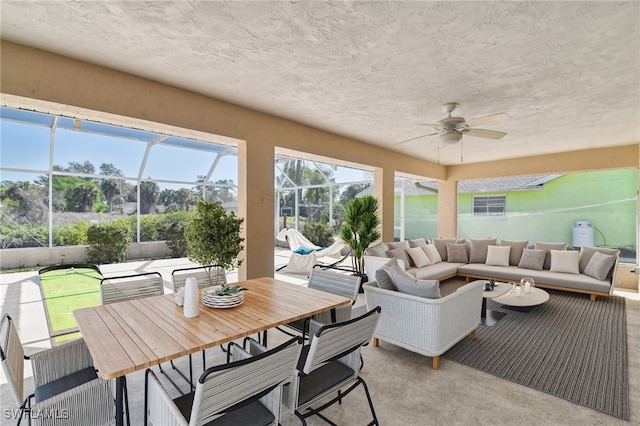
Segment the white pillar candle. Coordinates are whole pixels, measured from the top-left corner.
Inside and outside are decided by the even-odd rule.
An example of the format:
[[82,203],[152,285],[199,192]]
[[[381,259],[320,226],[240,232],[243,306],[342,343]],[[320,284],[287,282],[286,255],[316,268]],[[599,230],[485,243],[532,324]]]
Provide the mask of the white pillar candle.
[[524,285],[524,292],[526,293],[530,293],[531,291],[531,287],[530,282],[526,281]]
[[184,309],[183,307],[185,317],[189,318],[193,318],[199,316],[199,295],[197,281],[196,277],[190,277],[186,279],[185,286],[184,305]]
[[[516,286],[515,291],[515,295],[516,297],[520,297],[521,295],[521,290],[520,286]],[[186,300],[185,303],[186,305]]]

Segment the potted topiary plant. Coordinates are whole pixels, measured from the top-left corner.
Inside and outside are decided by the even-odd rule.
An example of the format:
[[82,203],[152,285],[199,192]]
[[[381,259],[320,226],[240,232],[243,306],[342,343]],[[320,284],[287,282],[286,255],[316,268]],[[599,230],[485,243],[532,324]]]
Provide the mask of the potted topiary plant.
[[377,199],[369,194],[362,197],[354,198],[347,203],[343,210],[344,222],[339,234],[341,239],[351,250],[353,268],[356,274],[363,278],[362,282],[366,282],[367,278],[365,274],[364,255],[364,251],[370,244],[379,239],[381,235],[379,230],[380,220],[378,215],[379,203]]
[[[242,264],[242,260],[237,257],[243,249],[243,239],[240,235],[240,230],[244,219],[236,216],[234,212],[227,212],[220,204],[207,202],[200,200],[197,204],[193,217],[186,226],[184,234],[187,241],[187,256],[191,261],[199,263],[204,266],[215,264],[220,265],[226,270],[234,269]],[[227,286],[219,289],[220,294],[228,295],[244,290],[241,286]]]

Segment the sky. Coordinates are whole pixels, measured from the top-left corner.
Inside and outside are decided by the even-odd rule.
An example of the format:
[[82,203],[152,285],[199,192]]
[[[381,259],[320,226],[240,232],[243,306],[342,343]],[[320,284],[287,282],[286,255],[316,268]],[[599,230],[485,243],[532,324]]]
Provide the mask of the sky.
[[[137,178],[147,149],[148,141],[160,136],[146,132],[119,128],[115,129],[111,136],[89,132],[92,124],[104,130],[106,126],[95,123],[81,124],[88,131],[79,131],[73,127],[73,120],[67,118],[60,122],[55,130],[53,164],[57,166],[68,167],[70,162],[84,163],[86,160],[93,164],[98,175],[102,163],[113,164],[125,176],[133,179]],[[27,174],[13,171],[0,170],[0,181],[31,181],[49,170],[51,138],[51,126],[19,123],[8,119],[3,107],[3,118],[0,122],[0,168],[26,169],[35,172]],[[168,137],[151,147],[142,178],[150,178],[169,181],[192,182],[197,180],[199,176],[206,176],[219,152],[228,151],[230,147],[199,142],[172,137]],[[220,159],[211,178],[211,181],[230,180],[237,184],[237,149],[235,155],[223,155]],[[371,173],[361,170],[338,166],[333,175],[337,182],[363,181],[371,178]],[[184,184],[159,183],[161,187],[171,187],[175,189],[185,186]],[[207,151],[192,149],[192,147],[205,147]],[[40,114],[38,118],[47,119]]]

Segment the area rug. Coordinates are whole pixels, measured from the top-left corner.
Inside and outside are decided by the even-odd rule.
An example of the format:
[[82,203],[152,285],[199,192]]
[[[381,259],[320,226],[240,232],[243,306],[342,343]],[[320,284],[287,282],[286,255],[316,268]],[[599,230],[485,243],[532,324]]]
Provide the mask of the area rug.
[[615,296],[599,299],[593,302],[585,295],[549,290],[550,296],[549,301],[528,311],[516,310],[501,306],[489,299],[487,304],[489,309],[507,313],[505,317],[492,327],[480,326],[475,340],[465,339],[446,352],[443,357],[462,364],[608,414],[629,421],[627,353],[625,303],[624,298]]

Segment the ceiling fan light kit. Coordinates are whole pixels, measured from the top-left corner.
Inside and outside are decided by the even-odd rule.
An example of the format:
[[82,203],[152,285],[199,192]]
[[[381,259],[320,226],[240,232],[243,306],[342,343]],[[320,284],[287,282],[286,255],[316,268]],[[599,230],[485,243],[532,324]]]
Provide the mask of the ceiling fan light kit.
[[457,131],[447,131],[449,132],[444,133],[439,136],[439,142],[442,144],[451,144],[459,142],[462,138],[462,133],[461,133]]

